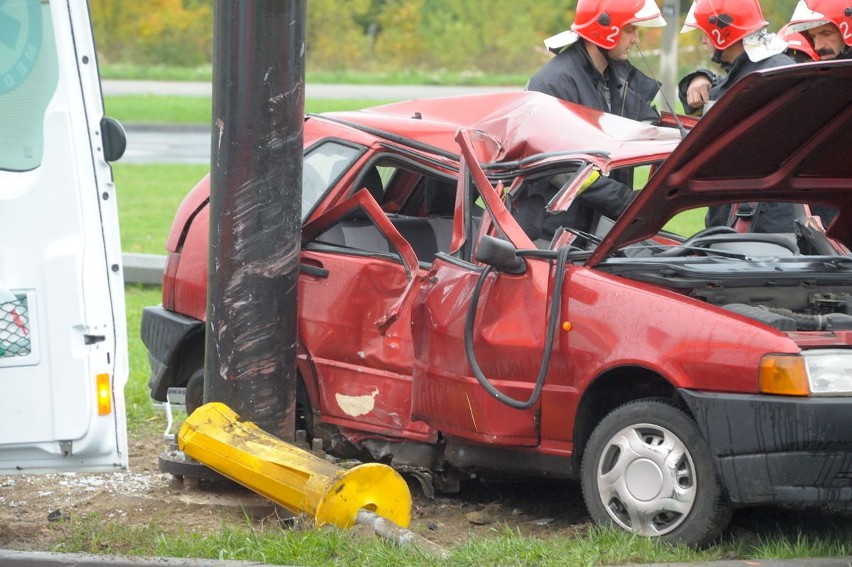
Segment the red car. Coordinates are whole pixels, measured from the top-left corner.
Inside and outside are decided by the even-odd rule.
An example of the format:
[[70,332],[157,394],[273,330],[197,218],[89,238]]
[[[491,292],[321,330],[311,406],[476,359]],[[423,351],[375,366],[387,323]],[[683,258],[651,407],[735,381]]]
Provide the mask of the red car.
[[[310,116],[305,121],[298,366],[305,428],[332,452],[358,451],[417,475],[426,490],[456,491],[463,476],[494,471],[579,479],[592,518],[643,535],[700,546],[714,540],[727,525],[732,508],[751,505],[816,506],[831,510],[852,510],[852,259],[848,252],[852,237],[852,63],[842,62],[773,70],[746,77],[682,138],[679,128],[643,124],[527,92],[410,101],[353,112]],[[169,388],[185,387],[189,412],[202,402],[209,182],[206,178],[184,199],[169,236],[162,306],[145,308],[141,334],[150,354],[152,397],[164,401]],[[514,217],[534,184],[551,184],[548,219],[577,205],[597,177],[634,181],[635,198],[616,222],[592,212],[588,227],[559,227],[549,240],[532,241]],[[793,215],[790,232],[765,234],[714,227],[700,231],[706,206],[729,202],[738,221],[752,220],[767,202],[784,202]]]

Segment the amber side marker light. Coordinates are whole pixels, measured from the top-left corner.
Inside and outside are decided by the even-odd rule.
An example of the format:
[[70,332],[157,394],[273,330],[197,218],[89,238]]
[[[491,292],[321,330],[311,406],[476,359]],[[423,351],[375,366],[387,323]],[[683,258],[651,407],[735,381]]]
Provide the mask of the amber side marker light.
[[110,414],[112,410],[110,376],[109,374],[98,374],[96,377],[96,390],[98,411],[98,415],[102,416]]
[[795,396],[810,396],[810,391],[807,370],[804,358],[794,355],[766,355],[761,361],[759,371],[759,388],[762,393]]

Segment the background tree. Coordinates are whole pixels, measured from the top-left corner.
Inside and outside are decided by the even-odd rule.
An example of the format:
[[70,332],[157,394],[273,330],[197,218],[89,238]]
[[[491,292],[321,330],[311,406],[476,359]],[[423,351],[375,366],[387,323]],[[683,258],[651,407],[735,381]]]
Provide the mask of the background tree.
[[163,64],[177,66],[196,66],[210,63],[212,55],[212,3],[208,0],[148,0],[144,2],[124,2],[120,0],[89,0],[95,34],[98,44],[99,56],[107,63]]
[[315,69],[330,70],[365,69],[365,63],[372,58],[370,37],[359,23],[371,10],[372,4],[371,0],[311,0],[308,4],[308,20],[306,42],[307,49],[306,58]]
[[[574,0],[312,0],[308,3],[307,26],[307,71],[365,71],[403,74],[407,71],[513,75],[528,76],[550,57],[541,44],[545,38],[567,28],[573,20]],[[101,62],[146,65],[189,66],[211,65],[212,52],[212,0],[148,0],[144,2],[120,0],[89,0]],[[680,35],[681,66],[684,71],[710,59],[700,46],[700,33]],[[789,20],[797,0],[760,0],[773,32]],[[645,29],[642,34],[642,47],[646,55],[652,55],[660,45],[660,29]],[[680,27],[692,0],[681,0],[681,22],[669,24]],[[648,62],[656,69],[656,58]]]

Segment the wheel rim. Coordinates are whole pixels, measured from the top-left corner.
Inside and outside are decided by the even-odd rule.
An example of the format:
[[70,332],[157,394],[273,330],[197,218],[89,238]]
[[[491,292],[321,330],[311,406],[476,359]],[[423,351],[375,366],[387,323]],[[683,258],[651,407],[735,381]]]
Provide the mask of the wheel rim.
[[659,536],[671,532],[686,520],[695,503],[697,488],[697,481],[694,463],[684,443],[667,429],[651,424],[637,424],[622,429],[610,439],[601,455],[597,469],[598,474],[597,485],[601,500],[610,517],[624,529],[645,536]]

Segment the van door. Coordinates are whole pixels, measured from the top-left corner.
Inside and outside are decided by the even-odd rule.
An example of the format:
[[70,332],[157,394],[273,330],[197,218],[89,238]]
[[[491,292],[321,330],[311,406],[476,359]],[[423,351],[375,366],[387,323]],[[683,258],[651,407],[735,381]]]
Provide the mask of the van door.
[[0,474],[58,471],[106,471],[128,467],[124,391],[128,373],[123,283],[115,193],[108,159],[123,153],[124,135],[118,123],[104,120],[100,86],[86,0],[1,0],[0,5],[0,151],[0,393]]

